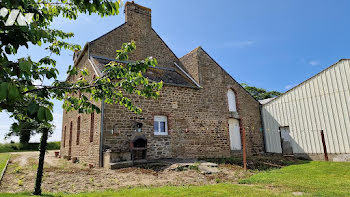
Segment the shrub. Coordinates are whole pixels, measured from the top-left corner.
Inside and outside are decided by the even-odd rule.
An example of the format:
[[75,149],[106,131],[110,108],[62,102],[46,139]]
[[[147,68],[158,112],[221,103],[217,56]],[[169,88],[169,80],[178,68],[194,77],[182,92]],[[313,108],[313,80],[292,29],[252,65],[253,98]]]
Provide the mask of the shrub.
[[[12,152],[29,151],[38,151],[39,149],[39,143],[30,143],[26,144],[14,143],[10,143],[6,144],[0,144],[0,153],[8,152]],[[47,149],[48,150],[56,150],[60,149],[60,142],[48,142]]]

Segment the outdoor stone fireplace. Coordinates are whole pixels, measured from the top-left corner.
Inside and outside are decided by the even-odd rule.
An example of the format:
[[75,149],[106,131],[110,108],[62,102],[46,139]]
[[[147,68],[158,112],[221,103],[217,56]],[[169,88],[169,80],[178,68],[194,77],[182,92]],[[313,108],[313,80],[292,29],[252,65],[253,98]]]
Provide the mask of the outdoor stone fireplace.
[[147,139],[145,137],[141,136],[136,136],[130,143],[131,160],[133,161],[136,160],[141,160],[146,159],[147,151]]

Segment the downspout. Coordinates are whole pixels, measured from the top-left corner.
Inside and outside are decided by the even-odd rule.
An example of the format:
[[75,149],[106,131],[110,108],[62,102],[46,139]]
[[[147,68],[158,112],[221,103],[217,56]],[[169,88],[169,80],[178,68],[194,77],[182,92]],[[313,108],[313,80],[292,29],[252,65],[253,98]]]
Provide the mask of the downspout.
[[101,126],[100,136],[100,140],[99,155],[100,159],[99,157],[99,167],[103,167],[103,139],[104,123],[104,100],[103,98],[101,105],[101,123],[100,128]]

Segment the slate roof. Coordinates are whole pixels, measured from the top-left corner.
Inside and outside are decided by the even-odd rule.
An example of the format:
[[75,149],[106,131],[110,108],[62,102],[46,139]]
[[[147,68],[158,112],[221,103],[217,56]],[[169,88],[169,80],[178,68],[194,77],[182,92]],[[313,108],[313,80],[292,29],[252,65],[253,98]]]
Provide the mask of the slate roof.
[[[181,75],[181,71],[173,68],[163,67],[150,67],[144,74],[144,76],[148,78],[149,80],[158,82],[163,81],[164,84],[183,87],[194,88],[198,88],[188,77],[182,74]],[[112,61],[117,61],[112,59],[104,57],[91,55],[91,58],[93,62],[102,73],[104,66],[105,65]],[[119,61],[122,63],[127,63],[125,62]]]

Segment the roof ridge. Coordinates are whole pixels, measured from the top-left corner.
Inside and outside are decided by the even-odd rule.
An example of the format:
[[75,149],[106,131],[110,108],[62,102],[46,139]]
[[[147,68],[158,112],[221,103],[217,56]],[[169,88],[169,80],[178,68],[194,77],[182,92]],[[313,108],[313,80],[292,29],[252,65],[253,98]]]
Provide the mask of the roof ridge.
[[186,56],[195,52],[197,52],[197,56],[198,54],[198,50],[203,48],[200,46],[199,46],[195,48],[186,54],[184,55],[180,58],[178,59],[181,59]]

